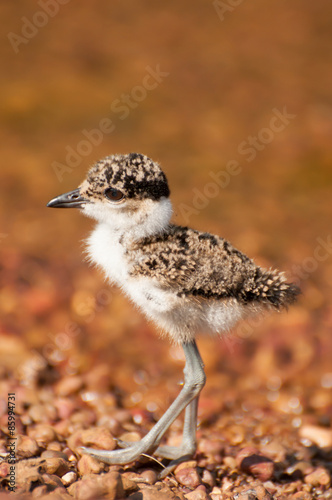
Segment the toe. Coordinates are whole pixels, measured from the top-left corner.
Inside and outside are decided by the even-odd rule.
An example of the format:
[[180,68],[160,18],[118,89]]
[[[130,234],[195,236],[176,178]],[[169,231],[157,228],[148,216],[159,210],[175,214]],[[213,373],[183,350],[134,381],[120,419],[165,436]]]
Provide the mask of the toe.
[[91,448],[81,447],[82,452],[91,456],[105,463],[110,464],[124,465],[134,461],[138,459],[142,452],[142,450],[138,447],[127,448],[119,450],[115,450],[111,451],[107,450],[99,450]]
[[183,457],[186,457],[186,459],[190,459],[194,454],[195,453],[195,449],[190,448],[183,446],[176,447],[172,446],[168,446],[166,445],[164,446],[160,446],[156,449],[155,454],[156,456],[167,459],[171,460],[175,460],[179,459]]

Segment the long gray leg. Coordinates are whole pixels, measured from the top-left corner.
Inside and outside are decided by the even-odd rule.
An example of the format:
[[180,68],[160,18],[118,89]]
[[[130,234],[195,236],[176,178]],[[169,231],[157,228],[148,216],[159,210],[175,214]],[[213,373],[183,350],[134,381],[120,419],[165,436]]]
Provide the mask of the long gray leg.
[[194,400],[189,403],[185,410],[185,417],[182,442],[180,446],[160,446],[155,450],[155,455],[159,457],[170,459],[172,461],[159,473],[158,478],[160,479],[164,478],[175,469],[178,464],[191,458],[195,454],[196,448],[197,409],[199,396],[197,396]]
[[[159,446],[155,452],[155,455],[164,458],[175,460],[185,456],[193,456],[196,450],[196,441],[197,419],[197,412],[199,395],[194,398],[185,409],[185,413],[182,444],[178,447],[170,446]],[[197,346],[195,344],[196,355],[200,360],[201,369],[203,370],[204,366],[203,362],[201,359]]]
[[[175,469],[179,463],[191,459],[196,450],[196,436],[197,418],[198,396],[189,403],[185,410],[185,417],[182,442],[180,446],[160,446],[155,450],[154,454],[159,457],[170,459],[172,461],[163,469],[158,476],[159,479],[163,479]],[[118,445],[123,448],[129,447],[131,443],[118,440]]]
[[[109,451],[82,447],[82,451],[106,463],[115,464],[125,464],[134,461],[142,454],[151,454],[158,446],[163,436],[170,426],[182,411],[192,402],[186,413],[185,420],[183,443],[176,453],[176,459],[181,455],[183,446],[194,453],[196,442],[195,435],[196,429],[197,403],[193,401],[197,398],[205,383],[205,375],[202,361],[197,348],[195,341],[182,344],[186,359],[184,371],[185,380],[183,388],[175,400],[169,408],[155,425],[142,440],[131,445],[124,449]],[[175,452],[171,455],[175,456]]]

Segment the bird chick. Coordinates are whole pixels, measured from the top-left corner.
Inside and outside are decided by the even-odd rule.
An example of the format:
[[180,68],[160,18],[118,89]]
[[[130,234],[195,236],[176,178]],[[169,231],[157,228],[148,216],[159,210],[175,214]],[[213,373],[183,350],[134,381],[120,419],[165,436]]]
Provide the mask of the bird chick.
[[[184,371],[185,383],[177,398],[157,423],[140,442],[132,443],[118,442],[121,448],[113,451],[84,448],[84,452],[109,464],[125,464],[137,459],[141,454],[154,453],[158,456],[172,460],[173,465],[192,456],[196,449],[197,408],[199,394],[205,383],[203,364],[195,340],[197,334],[201,332],[224,335],[228,333],[238,321],[265,310],[279,310],[294,302],[299,292],[295,285],[287,282],[283,274],[275,270],[263,269],[221,237],[179,226],[171,223],[172,207],[169,197],[170,193],[166,176],[158,164],[142,154],[132,153],[125,155],[111,155],[97,162],[89,171],[87,177],[77,189],[54,198],[48,203],[49,207],[79,208],[83,214],[96,220],[97,224],[87,240],[87,252],[91,261],[103,270],[110,282],[119,286],[135,305],[139,307],[148,319],[153,321],[163,335],[168,335],[172,341],[182,345],[186,360]],[[171,424],[184,409],[185,414],[182,443],[179,447],[161,446],[160,442]]]

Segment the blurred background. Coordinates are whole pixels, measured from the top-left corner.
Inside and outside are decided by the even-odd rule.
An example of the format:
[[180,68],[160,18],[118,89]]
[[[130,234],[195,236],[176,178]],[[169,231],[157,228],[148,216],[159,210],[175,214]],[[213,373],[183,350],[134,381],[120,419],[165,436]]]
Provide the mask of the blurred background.
[[165,5],[147,0],[139,2],[78,2],[61,0],[32,2],[22,0],[0,4],[2,32],[1,57],[1,181],[0,247],[2,272],[0,357],[3,381],[26,388],[22,398],[34,399],[28,390],[82,375],[102,365],[124,406],[157,418],[177,392],[183,366],[181,350],[156,337],[155,330],[118,290],[109,286],[98,271],[84,262],[83,243],[93,224],[77,211],[46,209],[48,199],[77,187],[94,161],[113,153],[142,152],[160,163],[168,176],[177,223],[222,235],[261,265],[278,267],[301,286],[303,293],[298,303],[286,313],[273,315],[238,328],[231,339],[199,339],[199,344],[209,378],[201,400],[201,420],[236,405],[244,411],[260,406],[290,417],[295,430],[306,420],[324,425],[330,424],[332,375],[331,361],[332,210],[331,195],[332,179],[331,26],[332,6],[330,1],[284,0],[230,2],[170,1]]

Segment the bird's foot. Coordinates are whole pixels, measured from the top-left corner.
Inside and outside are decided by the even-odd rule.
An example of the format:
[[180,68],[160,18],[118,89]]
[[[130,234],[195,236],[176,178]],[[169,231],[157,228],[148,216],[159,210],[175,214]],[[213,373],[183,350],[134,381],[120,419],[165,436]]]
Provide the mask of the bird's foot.
[[165,458],[172,461],[160,472],[159,477],[160,479],[164,478],[174,470],[178,464],[190,459],[194,455],[196,447],[194,443],[182,443],[182,445],[178,447],[172,446],[159,446],[156,450],[157,444],[153,447],[145,445],[144,440],[136,442],[130,442],[119,440],[117,440],[117,444],[123,449],[108,451],[110,450],[101,450],[84,447],[80,447],[83,452],[105,463],[110,464],[124,465],[139,459],[143,455],[151,455],[153,452],[157,457]]
[[124,465],[134,461],[138,459],[142,454],[147,455],[152,454],[157,446],[152,447],[148,445],[142,440],[138,442],[129,442],[119,441],[119,445],[124,449],[112,450],[101,450],[85,447],[80,447],[83,453],[87,454],[105,463],[110,464]]
[[159,457],[171,460],[178,460],[182,458],[182,457],[186,457],[186,459],[190,459],[195,454],[196,448],[196,443],[190,443],[183,443],[179,446],[170,446],[166,445],[160,446],[155,450],[154,454]]
[[133,441],[125,441],[118,438],[114,438],[117,444],[120,448],[127,448],[132,446],[136,443]]
[[[195,454],[196,448],[196,443],[187,442],[182,444],[179,446],[173,446],[163,445],[157,447],[154,453],[156,456],[170,460],[178,460],[184,456],[190,458]],[[117,438],[117,443],[119,447],[124,449],[132,447],[135,443],[118,439]],[[143,453],[147,453],[146,451]]]
[[188,443],[182,443],[179,447],[165,445],[163,446],[159,446],[155,451],[155,455],[159,457],[164,458],[171,460],[171,461],[161,472],[158,477],[159,479],[163,479],[169,474],[181,463],[187,461],[191,459],[195,453],[196,449],[196,443],[186,442]]

